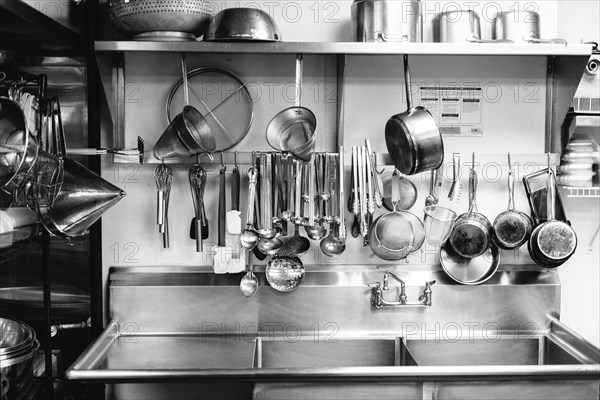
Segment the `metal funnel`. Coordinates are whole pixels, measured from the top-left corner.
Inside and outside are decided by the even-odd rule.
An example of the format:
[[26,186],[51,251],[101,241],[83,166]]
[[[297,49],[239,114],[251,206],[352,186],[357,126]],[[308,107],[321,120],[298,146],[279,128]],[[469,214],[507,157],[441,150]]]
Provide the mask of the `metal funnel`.
[[124,191],[108,182],[82,165],[75,161],[64,158],[64,180],[60,191],[50,207],[41,205],[37,207],[41,222],[50,233],[62,237],[70,237],[84,234],[87,229],[101,217],[103,213],[115,204],[125,195]]

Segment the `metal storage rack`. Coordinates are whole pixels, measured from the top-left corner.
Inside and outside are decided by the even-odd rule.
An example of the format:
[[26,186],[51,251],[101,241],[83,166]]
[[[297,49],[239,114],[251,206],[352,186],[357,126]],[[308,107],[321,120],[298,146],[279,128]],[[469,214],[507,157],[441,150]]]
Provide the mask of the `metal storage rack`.
[[[85,21],[79,26],[72,25],[70,21],[61,23],[44,12],[44,5],[39,3],[33,6],[22,0],[0,0],[0,34],[2,38],[1,48],[11,57],[7,70],[15,69],[12,63],[19,65],[20,61],[29,62],[40,57],[84,57],[90,66],[94,65],[93,61],[94,53],[90,44],[95,32],[98,1],[89,1],[73,0],[74,6],[80,7],[81,14],[77,15]],[[43,299],[46,330],[39,336],[44,336],[45,368],[45,383],[44,398],[54,398],[54,383],[53,379],[51,333],[51,294],[49,261],[50,243],[50,234],[44,230],[40,235],[2,250],[0,254],[0,265],[11,261],[25,252],[41,247],[43,275]],[[96,141],[99,141],[99,113],[95,113],[97,98],[95,89],[98,85],[97,74],[95,68],[91,68],[88,75],[89,95],[88,99],[89,117],[89,145],[97,146]],[[92,276],[92,290],[97,289],[97,307],[92,306],[92,317],[97,330],[101,332],[101,270],[99,257],[92,256],[91,264]],[[91,240],[92,254],[94,254],[94,245],[99,254],[100,242],[99,226],[91,230]],[[20,72],[20,76],[28,80],[35,80],[36,76]],[[98,166],[94,164],[94,160],[90,160],[91,167],[99,170]]]
[[[581,73],[592,51],[592,45],[584,44],[565,45],[547,44],[479,44],[431,43],[366,43],[344,42],[296,42],[250,43],[176,42],[131,41],[96,41],[95,46],[96,56],[102,69],[112,68],[113,84],[114,93],[106,93],[107,99],[118,99],[112,120],[115,124],[113,135],[113,145],[118,149],[124,148],[124,114],[126,94],[124,59],[127,53],[192,53],[215,54],[306,54],[332,56],[336,57],[337,63],[338,103],[337,123],[340,124],[340,110],[343,100],[344,74],[346,66],[346,56],[369,55],[376,56],[395,56],[404,54],[420,56],[444,56],[547,57],[547,72],[546,81],[547,93],[545,101],[546,117],[546,125],[545,152],[560,153],[566,144],[560,136],[560,125],[568,110],[572,98],[579,83]],[[130,157],[119,157],[113,161],[119,163],[138,162],[137,154]],[[187,159],[171,160],[175,163],[194,163],[196,158]],[[151,156],[146,158],[146,162],[155,163],[160,162]],[[385,154],[380,154],[381,158],[385,158]]]

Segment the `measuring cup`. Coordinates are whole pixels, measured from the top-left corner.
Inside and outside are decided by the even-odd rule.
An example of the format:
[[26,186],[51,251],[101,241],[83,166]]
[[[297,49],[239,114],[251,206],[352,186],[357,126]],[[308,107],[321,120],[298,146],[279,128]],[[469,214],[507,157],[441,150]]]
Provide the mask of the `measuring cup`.
[[452,210],[436,205],[429,206],[424,209],[425,217],[424,216],[425,239],[428,244],[436,246],[441,245],[449,238],[453,224],[457,217],[457,214]]

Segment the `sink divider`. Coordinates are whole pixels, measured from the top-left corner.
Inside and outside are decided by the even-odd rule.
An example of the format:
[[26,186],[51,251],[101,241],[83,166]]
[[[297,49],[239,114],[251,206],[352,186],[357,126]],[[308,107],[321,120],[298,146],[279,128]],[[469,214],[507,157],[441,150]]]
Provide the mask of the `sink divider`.
[[256,337],[254,343],[254,352],[252,366],[254,368],[262,368],[262,338],[260,337]]

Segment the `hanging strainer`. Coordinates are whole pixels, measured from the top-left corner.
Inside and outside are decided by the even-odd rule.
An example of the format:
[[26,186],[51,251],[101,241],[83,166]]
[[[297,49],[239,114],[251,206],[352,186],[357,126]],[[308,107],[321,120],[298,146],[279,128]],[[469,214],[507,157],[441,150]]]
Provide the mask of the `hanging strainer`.
[[399,260],[403,259],[415,250],[418,235],[412,222],[407,212],[398,210],[398,206],[400,199],[400,186],[399,182],[400,178],[399,172],[395,171],[392,179],[395,181],[392,185],[392,203],[395,211],[383,215],[377,218],[371,226],[369,232],[369,244],[374,254],[378,257],[385,260]]
[[[188,86],[190,94],[189,104],[194,107],[200,112],[213,135],[215,142],[215,148],[211,150],[215,152],[228,150],[240,143],[250,129],[253,119],[253,100],[245,83],[234,73],[225,69],[210,67],[193,69],[187,74]],[[181,77],[173,85],[167,98],[166,107],[166,115],[169,123],[176,114],[172,111],[180,110],[183,106],[181,95],[185,86]]]
[[173,121],[169,120],[169,125],[156,144],[154,148],[154,153],[157,158],[163,160],[171,157],[186,156],[215,151],[216,146],[216,142],[213,135],[213,131],[203,116],[196,108],[190,105],[188,90],[187,71],[185,58],[185,54],[181,53],[181,59],[183,90],[184,100],[183,111],[174,118]]
[[310,161],[313,155],[316,142],[316,118],[313,112],[305,107],[301,107],[302,84],[303,70],[303,58],[302,54],[297,54],[296,61],[296,97],[295,106],[286,109],[277,114],[269,123],[266,133],[267,141],[275,150],[289,152],[299,159],[306,161]]

